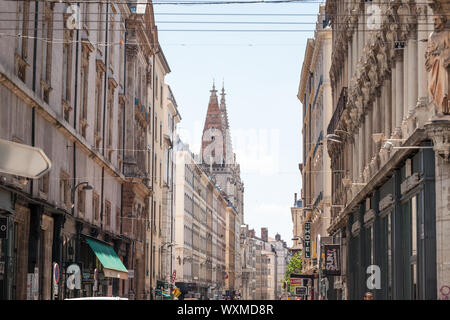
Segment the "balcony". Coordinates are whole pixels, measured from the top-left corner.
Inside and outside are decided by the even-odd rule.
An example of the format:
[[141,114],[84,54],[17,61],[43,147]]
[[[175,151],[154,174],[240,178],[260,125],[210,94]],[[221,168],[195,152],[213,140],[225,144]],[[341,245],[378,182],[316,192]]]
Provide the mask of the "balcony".
[[333,134],[337,128],[338,124],[345,109],[347,100],[347,87],[342,87],[341,93],[337,103],[336,109],[334,111],[331,119],[327,129],[327,134]]

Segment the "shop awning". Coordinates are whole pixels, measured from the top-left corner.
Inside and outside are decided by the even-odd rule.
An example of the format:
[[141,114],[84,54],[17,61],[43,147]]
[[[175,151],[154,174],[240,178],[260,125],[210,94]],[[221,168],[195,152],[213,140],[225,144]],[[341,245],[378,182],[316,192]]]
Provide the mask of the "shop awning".
[[103,266],[104,270],[105,277],[109,277],[123,279],[125,280],[128,279],[128,272],[117,254],[111,246],[103,244],[97,241],[87,238],[85,239]]

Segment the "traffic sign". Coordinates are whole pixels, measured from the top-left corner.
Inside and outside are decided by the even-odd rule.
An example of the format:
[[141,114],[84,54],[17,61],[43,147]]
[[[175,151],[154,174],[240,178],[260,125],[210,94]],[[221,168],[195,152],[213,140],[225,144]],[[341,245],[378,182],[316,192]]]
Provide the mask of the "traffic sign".
[[53,266],[53,277],[55,284],[58,284],[59,283],[60,275],[60,269],[58,263],[54,263]]

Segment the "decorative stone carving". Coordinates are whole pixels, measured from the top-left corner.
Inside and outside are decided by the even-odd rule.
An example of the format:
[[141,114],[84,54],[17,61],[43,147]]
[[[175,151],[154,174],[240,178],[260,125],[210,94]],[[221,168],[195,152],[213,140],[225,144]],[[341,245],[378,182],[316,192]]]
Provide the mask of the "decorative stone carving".
[[438,119],[434,120],[424,125],[428,135],[433,141],[434,148],[433,148],[435,152],[441,156],[445,161],[450,162],[450,116],[444,116]]
[[448,98],[448,79],[450,71],[450,30],[445,27],[447,20],[447,16],[438,14],[434,16],[434,26],[435,30],[430,34],[428,41],[427,50],[425,56],[426,60],[425,65],[428,72],[428,90],[436,109],[437,115],[450,114],[450,108]]
[[388,207],[394,203],[392,194],[389,194],[384,197],[384,198],[380,200],[379,205],[379,211],[383,211],[384,210]]
[[359,221],[357,221],[353,223],[351,230],[351,232],[353,236],[357,236],[359,234],[361,227],[361,225]]
[[419,183],[419,173],[416,172],[404,180],[401,184],[401,193],[404,194],[406,193],[413,188]]
[[366,226],[371,225],[375,218],[375,211],[372,209],[369,210],[365,212],[363,219],[364,219],[364,225]]

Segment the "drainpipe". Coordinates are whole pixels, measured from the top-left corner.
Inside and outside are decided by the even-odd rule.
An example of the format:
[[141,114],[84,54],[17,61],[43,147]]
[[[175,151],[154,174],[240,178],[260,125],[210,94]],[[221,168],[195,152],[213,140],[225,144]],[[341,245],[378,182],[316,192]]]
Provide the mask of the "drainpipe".
[[[102,140],[102,152],[103,158],[105,155],[105,128],[106,118],[107,90],[107,86],[108,70],[109,66],[108,53],[109,51],[106,45],[104,48],[105,58],[105,68],[106,68],[104,76],[104,90],[103,113],[103,117]],[[104,210],[104,167],[102,166],[101,201],[100,217],[101,225],[101,230],[103,230],[104,222],[103,224]],[[106,14],[105,37],[105,41],[108,42],[109,14],[109,3],[106,7]]]
[[[36,92],[36,69],[37,51],[37,47],[38,23],[39,15],[38,17],[39,6],[38,1],[35,2],[34,33],[34,38],[33,59],[33,63],[32,84],[32,88],[33,92]],[[31,145],[35,147],[35,111],[36,107],[34,105],[32,108],[32,128]],[[33,197],[34,182],[33,178],[32,180],[31,178],[30,187],[30,193]]]
[[154,140],[155,128],[154,124],[155,112],[155,79],[156,63],[155,59],[156,51],[153,55],[153,62],[152,91],[152,107],[153,111],[152,116],[152,151],[151,155],[152,159],[152,169],[151,182],[152,198],[150,206],[151,206],[151,220],[150,227],[151,233],[150,231],[151,236],[150,243],[150,300],[153,300],[153,295],[152,293],[153,287],[153,235],[154,213],[155,215],[154,208],[154,199],[153,201],[154,193],[154,170],[155,166],[154,159]]
[[[77,29],[76,33],[76,37],[75,60],[75,75],[74,102],[74,112],[73,127],[75,131],[77,128],[77,118],[78,90],[78,79],[79,57],[79,29]],[[76,144],[77,143],[73,142],[73,188],[76,184]],[[71,210],[72,216],[74,216],[74,206]],[[80,8],[80,4],[78,2],[78,8]]]
[[[173,128],[171,128],[172,142],[171,151],[172,155],[171,168],[171,179],[169,187],[171,190],[170,207],[171,205],[170,226],[171,230],[170,231],[171,235],[170,236],[170,242],[173,244],[173,210],[174,188],[174,174],[173,176],[174,168],[174,152],[173,143],[174,145],[173,136],[174,128],[175,116],[172,116],[172,124]],[[173,245],[172,246],[171,244],[170,251],[170,268],[169,275],[170,277],[173,272],[173,266],[172,262],[173,252]]]

